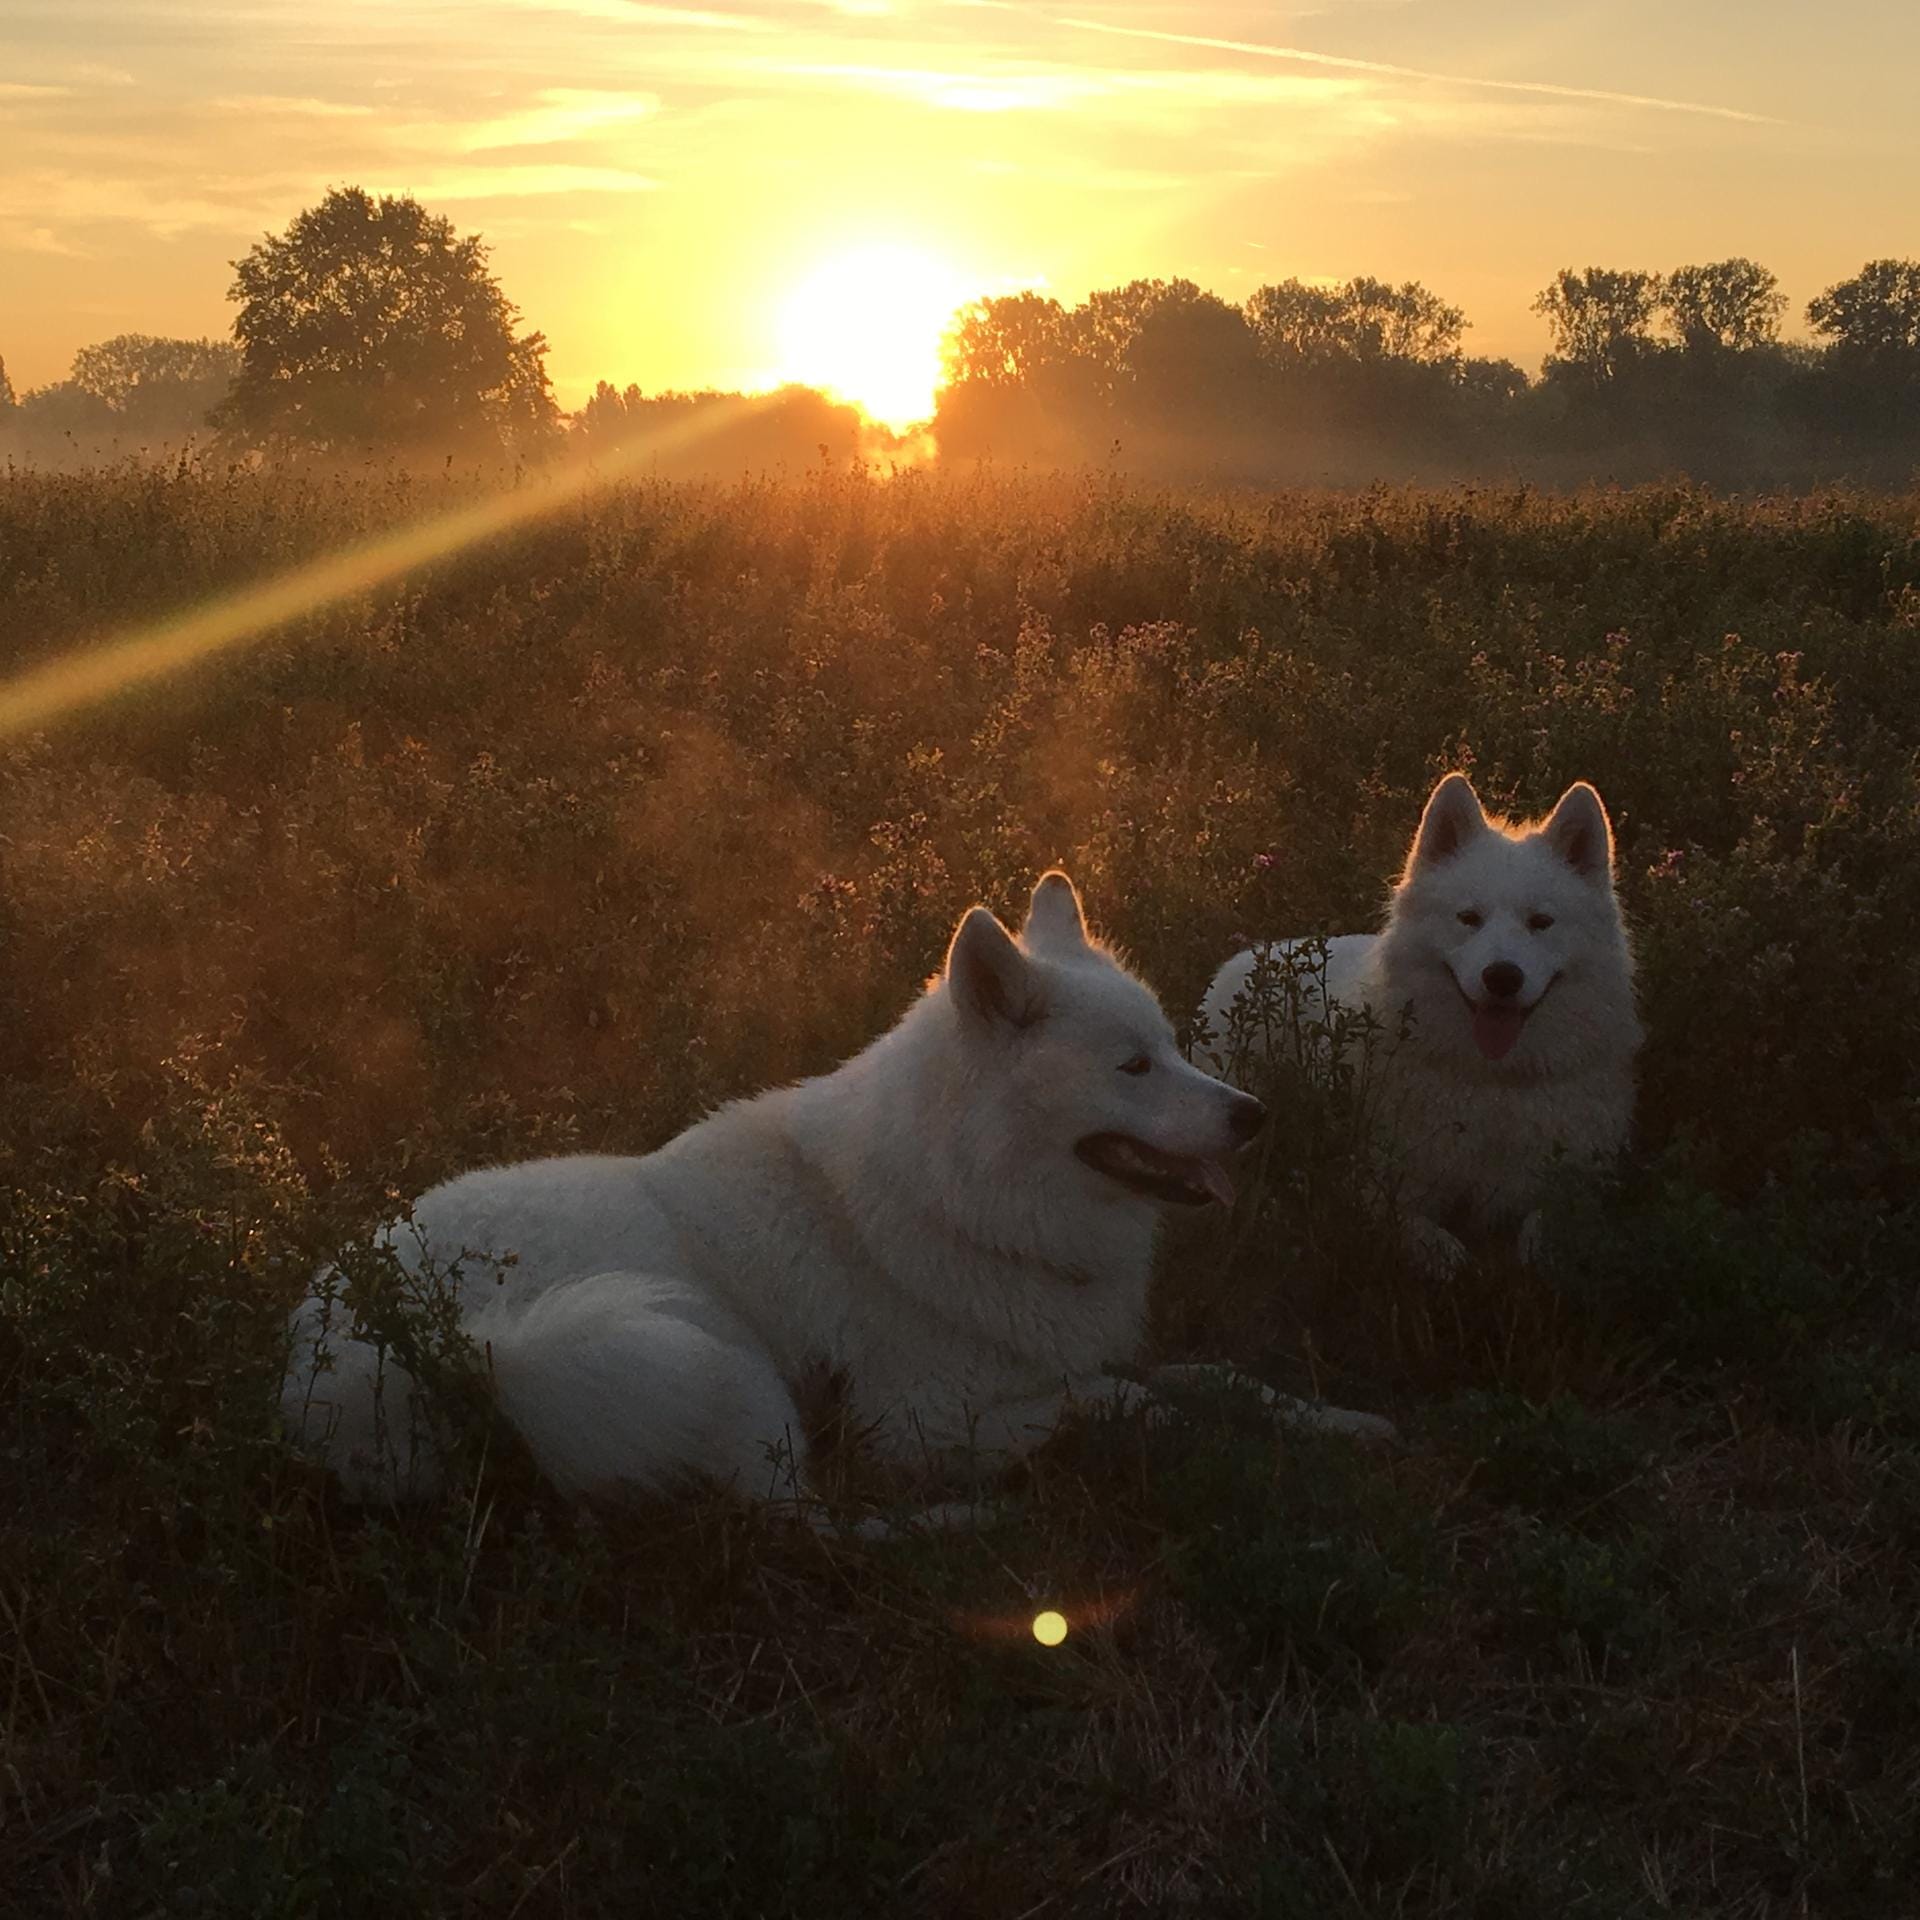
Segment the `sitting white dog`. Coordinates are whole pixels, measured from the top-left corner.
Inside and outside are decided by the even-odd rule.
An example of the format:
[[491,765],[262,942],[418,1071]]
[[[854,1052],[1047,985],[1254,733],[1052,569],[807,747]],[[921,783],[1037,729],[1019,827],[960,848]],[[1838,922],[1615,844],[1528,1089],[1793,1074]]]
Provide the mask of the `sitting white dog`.
[[[1334,1003],[1371,1012],[1385,1029],[1370,1091],[1379,1155],[1410,1255],[1427,1270],[1450,1271],[1465,1255],[1462,1237],[1517,1230],[1523,1256],[1535,1253],[1543,1178],[1555,1162],[1601,1163],[1620,1153],[1629,1134],[1640,1027],[1635,1005],[1631,950],[1613,883],[1613,836],[1601,796],[1585,782],[1570,787],[1546,820],[1517,826],[1487,818],[1467,777],[1454,772],[1435,786],[1379,935],[1340,935],[1327,942],[1325,992]],[[1262,957],[1255,949],[1226,962],[1207,991],[1203,1013],[1220,1066],[1233,1011]],[[1290,940],[1267,950],[1278,957],[1296,953],[1304,943]]]

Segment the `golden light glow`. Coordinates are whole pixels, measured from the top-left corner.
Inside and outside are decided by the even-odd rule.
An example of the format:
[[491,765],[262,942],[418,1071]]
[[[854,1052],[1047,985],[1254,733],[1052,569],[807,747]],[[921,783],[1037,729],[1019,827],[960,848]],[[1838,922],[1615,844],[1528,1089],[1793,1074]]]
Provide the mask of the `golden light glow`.
[[656,434],[625,443],[610,457],[472,503],[312,562],[216,601],[69,652],[0,684],[0,738],[47,725],[78,709],[258,638],[292,621],[563,507],[591,488],[648,463],[672,447],[685,446],[766,405],[765,400],[745,399],[708,410]]
[[822,263],[791,291],[780,308],[778,335],[779,379],[820,387],[861,407],[872,419],[897,430],[930,417],[940,374],[940,343],[953,315],[972,295],[958,272],[935,256],[904,246],[874,245],[839,254]]
[[1062,1613],[1052,1610],[1047,1610],[1035,1615],[1032,1624],[1033,1637],[1042,1646],[1055,1647],[1063,1643],[1068,1634],[1068,1622]]

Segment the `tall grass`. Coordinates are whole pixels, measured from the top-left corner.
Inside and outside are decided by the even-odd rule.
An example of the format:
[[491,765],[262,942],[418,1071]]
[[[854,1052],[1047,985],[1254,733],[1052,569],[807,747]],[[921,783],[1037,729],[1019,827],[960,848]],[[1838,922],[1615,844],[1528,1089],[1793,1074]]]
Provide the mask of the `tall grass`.
[[[1730,501],[1691,491],[1197,496],[1071,478],[821,475],[789,482],[623,487],[0,752],[0,1908],[59,1913],[886,1913],[1905,1914],[1920,1874],[1919,1546],[1920,504],[1863,497]],[[1528,812],[1589,777],[1613,807],[1649,1031],[1636,1159],[1615,1189],[1564,1196],[1547,1276],[1488,1262],[1443,1288],[1409,1281],[1366,1216],[1337,1089],[1289,1086],[1260,1191],[1239,1217],[1176,1236],[1159,1291],[1161,1341],[1393,1410],[1419,1444],[1386,1463],[1272,1435],[1229,1402],[1165,1432],[1103,1426],[1041,1455],[1002,1534],[872,1551],[798,1538],[698,1501],[583,1517],[543,1493],[503,1432],[480,1436],[459,1495],[420,1515],[354,1516],[279,1446],[271,1416],[284,1312],[315,1262],[447,1171],[536,1149],[649,1147],[724,1096],[831,1064],[899,1012],[971,900],[1011,909],[1055,860],[1178,1013],[1238,937],[1369,925],[1434,774],[1460,764],[1490,802]],[[133,471],[0,482],[0,640],[9,672],[453,502],[446,482]],[[1033,1646],[1023,1621],[1054,1601],[1082,1624],[1057,1653]]]

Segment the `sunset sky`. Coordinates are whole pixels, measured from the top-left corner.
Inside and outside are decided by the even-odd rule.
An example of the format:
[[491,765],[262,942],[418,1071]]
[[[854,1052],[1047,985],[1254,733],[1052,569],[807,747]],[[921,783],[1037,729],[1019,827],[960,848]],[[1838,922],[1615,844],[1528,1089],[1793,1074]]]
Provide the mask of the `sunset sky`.
[[1807,297],[1875,255],[1920,253],[1919,8],[1907,0],[1527,0],[1334,0],[1302,7],[1060,0],[793,0],[678,6],[611,0],[333,0],[326,6],[162,0],[8,0],[0,18],[0,350],[18,388],[60,378],[76,346],[118,332],[225,333],[230,259],[337,183],[411,193],[490,239],[503,288],[548,339],[556,391],[571,405],[600,377],[656,388],[824,377],[840,290],[897,280],[903,329],[952,296],[1036,286],[1068,299],[1139,274],[1186,274],[1232,299],[1279,278],[1418,277],[1469,312],[1468,349],[1537,363],[1545,338],[1528,301],[1561,264],[1666,266],[1746,252],[1781,274],[1796,327]]

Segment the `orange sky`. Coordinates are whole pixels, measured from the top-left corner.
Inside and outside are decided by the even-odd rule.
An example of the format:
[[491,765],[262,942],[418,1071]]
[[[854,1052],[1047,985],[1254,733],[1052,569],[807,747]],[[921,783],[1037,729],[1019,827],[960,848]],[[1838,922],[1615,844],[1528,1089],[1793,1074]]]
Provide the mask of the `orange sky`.
[[[0,353],[19,388],[61,377],[75,347],[116,332],[225,333],[230,259],[336,183],[412,193],[493,241],[495,270],[530,324],[546,332],[557,391],[571,405],[601,376],[646,387],[753,384],[813,373],[823,261],[904,251],[927,287],[1044,288],[1068,299],[1137,274],[1186,274],[1232,298],[1286,275],[1418,277],[1469,312],[1468,349],[1537,362],[1545,339],[1527,303],[1559,265],[1671,265],[1747,252],[1779,272],[1794,306],[1875,255],[1919,252],[1920,135],[1910,93],[1920,62],[1920,6],[1898,0],[1605,0],[1328,0],[1310,7],[977,0],[788,0],[681,6],[626,0],[274,0],[8,0],[0,24]],[[795,322],[795,289],[812,282],[815,318]]]

